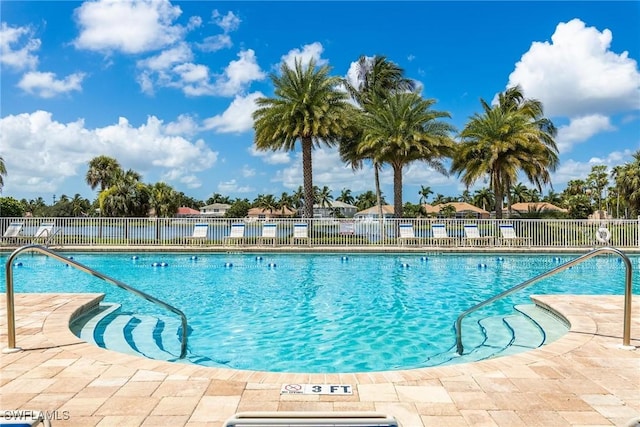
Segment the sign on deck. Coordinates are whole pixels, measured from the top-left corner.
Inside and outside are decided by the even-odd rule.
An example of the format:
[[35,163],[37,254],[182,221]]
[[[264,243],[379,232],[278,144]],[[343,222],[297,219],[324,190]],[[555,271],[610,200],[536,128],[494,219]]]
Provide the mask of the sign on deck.
[[328,395],[352,395],[353,393],[352,385],[342,384],[284,384],[281,389],[281,394],[295,394]]

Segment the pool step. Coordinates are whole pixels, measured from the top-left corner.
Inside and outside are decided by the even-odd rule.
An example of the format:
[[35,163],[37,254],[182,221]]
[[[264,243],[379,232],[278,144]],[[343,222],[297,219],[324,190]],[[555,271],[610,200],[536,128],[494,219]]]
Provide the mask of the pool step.
[[79,335],[83,340],[114,351],[160,360],[172,361],[179,357],[181,344],[179,335],[181,324],[178,320],[158,316],[140,315],[118,311],[119,306],[102,312],[85,323],[81,329]]
[[471,331],[463,332],[463,342],[465,350],[462,356],[457,355],[454,348],[447,352],[436,355],[429,360],[430,365],[442,365],[453,363],[470,362],[514,354],[534,349],[553,341],[567,333],[568,327],[565,323],[534,304],[515,305],[516,314],[504,316],[496,316],[480,319],[477,324],[482,334],[476,334]]

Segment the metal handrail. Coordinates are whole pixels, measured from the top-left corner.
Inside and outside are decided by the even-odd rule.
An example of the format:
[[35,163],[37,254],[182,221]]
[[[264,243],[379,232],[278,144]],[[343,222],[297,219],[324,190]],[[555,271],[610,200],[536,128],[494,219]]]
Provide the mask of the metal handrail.
[[459,315],[455,323],[457,353],[461,356],[464,350],[462,342],[462,320],[469,314],[495,301],[529,286],[540,280],[560,272],[600,254],[605,253],[612,253],[620,256],[625,263],[626,269],[625,297],[624,304],[624,320],[623,345],[629,347],[630,343],[631,308],[632,294],[632,267],[630,259],[622,252],[616,248],[608,247],[601,247],[577,258],[539,275],[490,298],[470,308]]
[[13,278],[13,272],[12,267],[14,258],[22,252],[28,251],[37,252],[44,254],[67,264],[81,271],[85,272],[127,291],[178,315],[181,319],[182,325],[182,334],[180,359],[186,358],[187,349],[187,320],[185,314],[180,310],[144,292],[134,288],[116,279],[114,279],[78,262],[60,255],[40,245],[26,245],[15,250],[9,257],[6,263],[6,293],[7,313],[8,335],[8,348],[4,351],[7,353],[21,350],[16,345],[15,316],[14,301]]

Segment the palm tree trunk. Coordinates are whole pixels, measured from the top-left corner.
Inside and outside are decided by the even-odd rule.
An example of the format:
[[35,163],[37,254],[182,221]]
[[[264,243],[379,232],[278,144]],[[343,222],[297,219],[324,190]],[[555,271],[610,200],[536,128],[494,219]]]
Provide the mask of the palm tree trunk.
[[378,214],[379,226],[380,234],[381,238],[386,237],[386,231],[384,227],[384,217],[381,199],[381,192],[379,174],[379,164],[374,161],[374,177],[376,193],[376,201],[378,209]]
[[495,198],[495,211],[496,219],[502,219],[503,215],[502,216],[503,204],[503,184],[498,174],[496,173],[493,178],[493,182]]
[[395,218],[402,218],[402,166],[398,165],[393,165],[394,177],[394,214]]
[[312,141],[311,137],[301,137],[302,146],[303,166],[303,176],[304,198],[304,216],[308,218],[313,218],[314,193],[313,189],[312,168]]

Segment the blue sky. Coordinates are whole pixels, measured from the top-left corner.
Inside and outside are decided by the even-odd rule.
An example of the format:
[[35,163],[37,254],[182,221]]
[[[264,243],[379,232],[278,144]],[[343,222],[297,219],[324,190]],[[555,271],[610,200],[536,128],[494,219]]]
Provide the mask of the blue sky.
[[[116,158],[125,169],[135,169],[148,184],[163,181],[193,198],[205,200],[214,193],[253,200],[259,194],[291,193],[303,183],[300,152],[255,152],[251,117],[257,97],[273,95],[269,74],[277,71],[283,62],[292,63],[295,57],[331,66],[333,75],[345,77],[360,55],[384,55],[402,67],[422,88],[423,97],[436,99],[435,109],[451,112],[453,125],[461,130],[471,115],[481,110],[479,98],[491,101],[498,92],[519,83],[527,96],[543,101],[545,112],[559,128],[560,167],[552,176],[553,190],[562,191],[569,180],[584,178],[596,163],[610,167],[630,161],[632,153],[640,148],[640,2],[550,2],[441,2],[429,1],[283,2],[145,1],[129,2],[100,0],[89,2],[59,2],[1,1],[0,6],[1,91],[0,104],[0,153],[7,168],[2,195],[20,199],[42,197],[50,204],[53,196],[80,194],[92,200],[97,196],[84,181],[88,161],[101,154]],[[313,152],[314,185],[330,187],[335,198],[345,186],[357,194],[374,188],[371,166],[355,173],[341,163],[334,148],[323,148]],[[404,201],[417,202],[420,186],[430,186],[434,192],[454,197],[464,190],[456,176],[444,177],[420,162],[404,168]],[[392,172],[385,167],[381,177],[387,201],[392,201]],[[472,191],[486,184],[479,181]]]

